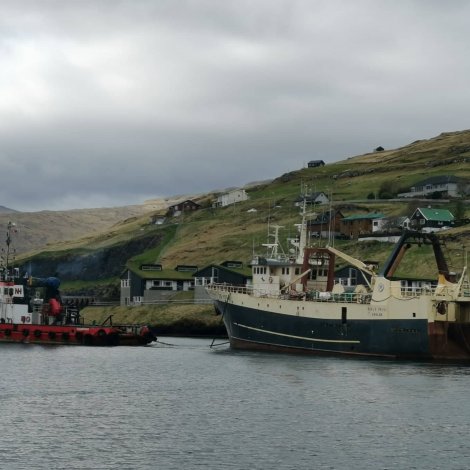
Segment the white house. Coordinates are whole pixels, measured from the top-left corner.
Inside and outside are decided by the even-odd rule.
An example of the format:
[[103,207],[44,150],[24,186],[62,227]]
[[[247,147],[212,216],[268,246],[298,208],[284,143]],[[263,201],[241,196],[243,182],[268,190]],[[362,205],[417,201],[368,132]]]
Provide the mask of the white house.
[[320,205],[329,203],[329,199],[327,195],[323,192],[316,192],[312,194],[311,195],[301,196],[296,199],[294,203],[295,206],[302,206],[302,205],[304,201],[308,204],[318,204]]
[[237,203],[248,199],[248,195],[244,189],[236,189],[222,195],[218,197],[216,201],[213,203],[213,207],[223,207]]
[[467,182],[461,178],[456,177],[452,175],[443,175],[441,176],[434,176],[418,182],[411,187],[409,192],[401,193],[397,195],[400,198],[420,197],[420,195],[424,197],[435,193],[439,193],[445,197],[457,197],[461,195],[460,193],[468,191],[468,182]]
[[387,218],[383,217],[384,216],[379,216],[379,217],[372,219],[372,232],[382,232],[387,223]]

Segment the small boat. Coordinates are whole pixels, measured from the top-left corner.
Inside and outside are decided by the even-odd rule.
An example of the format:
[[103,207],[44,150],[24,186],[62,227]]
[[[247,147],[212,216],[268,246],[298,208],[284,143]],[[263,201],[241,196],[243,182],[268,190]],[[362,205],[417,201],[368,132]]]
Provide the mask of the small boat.
[[[206,288],[213,301],[217,312],[222,315],[232,348],[318,354],[448,360],[470,360],[470,286],[465,265],[459,273],[450,271],[438,238],[434,233],[404,232],[381,271],[332,247],[307,247],[307,235],[304,211],[299,235],[293,241],[288,254],[279,252],[278,227],[272,235],[275,241],[264,245],[270,252],[264,256],[255,256],[252,262],[253,285],[241,286],[213,283]],[[404,255],[410,248],[420,245],[432,246],[436,263],[436,278],[430,280],[405,278],[397,270]],[[364,273],[364,283],[354,286],[345,286],[335,281],[335,265],[337,256]]]
[[20,276],[20,268],[10,268],[9,264],[11,233],[15,225],[9,222],[7,234],[7,246],[4,265],[0,266],[0,342],[11,343],[22,343],[60,345],[113,346],[125,345],[132,346],[145,345],[157,340],[153,328],[145,325],[112,325],[112,321],[107,325],[84,325],[78,307],[63,305],[59,291],[60,281],[57,277],[39,278],[34,278],[30,276]]

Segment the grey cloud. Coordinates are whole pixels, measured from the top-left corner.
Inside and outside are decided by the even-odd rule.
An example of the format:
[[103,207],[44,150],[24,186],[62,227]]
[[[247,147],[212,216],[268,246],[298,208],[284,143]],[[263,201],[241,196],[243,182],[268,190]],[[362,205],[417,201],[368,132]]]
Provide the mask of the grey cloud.
[[0,54],[3,60],[0,81],[0,161],[5,180],[0,188],[0,205],[29,210],[135,204],[151,197],[200,192],[272,177],[297,168],[312,157],[332,161],[369,151],[379,144],[389,148],[447,131],[467,128],[468,77],[470,62],[466,49],[470,35],[466,22],[470,8],[467,2],[377,1],[215,1],[112,0],[75,2],[26,0],[19,2],[2,2],[0,20]]

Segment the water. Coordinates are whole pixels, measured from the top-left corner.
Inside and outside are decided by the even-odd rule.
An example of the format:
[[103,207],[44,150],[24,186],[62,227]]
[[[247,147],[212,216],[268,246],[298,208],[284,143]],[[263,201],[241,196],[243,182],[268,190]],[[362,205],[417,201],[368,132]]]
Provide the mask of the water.
[[125,348],[47,347],[27,345],[1,345],[0,418],[0,469],[179,469],[466,469],[470,468],[469,438],[470,434],[470,367],[444,365],[298,356],[233,351],[225,347],[210,351],[210,339],[164,338],[171,346],[161,345],[143,348]]

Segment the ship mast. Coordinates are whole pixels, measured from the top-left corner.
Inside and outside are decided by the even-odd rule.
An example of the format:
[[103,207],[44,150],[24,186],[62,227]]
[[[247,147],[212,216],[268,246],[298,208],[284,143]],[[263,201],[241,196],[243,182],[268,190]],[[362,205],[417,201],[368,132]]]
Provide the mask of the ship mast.
[[300,234],[298,240],[291,240],[292,245],[296,248],[297,253],[297,257],[296,261],[299,265],[303,263],[304,251],[307,245],[307,220],[306,222],[307,215],[311,216],[315,214],[307,214],[306,207],[306,201],[304,197],[301,214],[302,216],[301,224],[296,224],[299,230]]
[[16,251],[11,249],[11,245],[12,239],[11,235],[13,230],[16,225],[9,220],[7,227],[6,244],[6,250],[5,255],[2,259],[2,267],[4,279],[7,280],[9,279],[9,271],[10,255]]
[[269,255],[268,256],[273,259],[277,259],[279,254],[279,248],[281,248],[281,252],[282,251],[282,247],[280,247],[279,239],[279,230],[284,227],[277,225],[271,225],[270,229],[271,228],[273,229],[273,233],[268,233],[268,240],[270,237],[274,238],[273,244],[268,241],[268,243],[261,244],[263,246],[271,250],[271,252],[267,254]]

